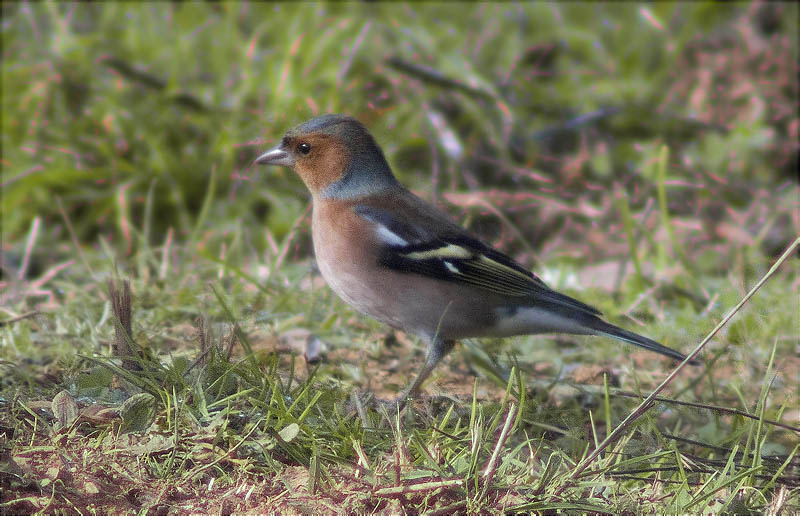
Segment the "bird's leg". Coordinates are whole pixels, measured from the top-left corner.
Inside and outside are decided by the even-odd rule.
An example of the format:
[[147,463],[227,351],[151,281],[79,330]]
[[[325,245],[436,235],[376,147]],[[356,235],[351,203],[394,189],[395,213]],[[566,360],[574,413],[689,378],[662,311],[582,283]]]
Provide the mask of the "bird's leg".
[[452,350],[455,345],[455,340],[444,340],[439,338],[435,338],[429,342],[427,347],[426,358],[423,366],[413,382],[395,401],[402,407],[409,398],[413,399],[418,395],[420,387],[442,359]]

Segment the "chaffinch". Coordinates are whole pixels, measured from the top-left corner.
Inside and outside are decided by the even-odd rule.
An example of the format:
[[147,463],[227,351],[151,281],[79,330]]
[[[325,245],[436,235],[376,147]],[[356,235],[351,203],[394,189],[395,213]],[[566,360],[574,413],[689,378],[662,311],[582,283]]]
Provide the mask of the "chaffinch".
[[551,289],[542,280],[504,254],[483,243],[431,205],[414,195],[397,181],[380,147],[360,121],[347,116],[331,114],[315,118],[287,131],[280,144],[256,158],[256,163],[292,167],[312,194],[312,239],[318,266],[328,285],[346,302],[359,311],[393,327],[417,335],[428,344],[425,364],[399,400],[415,397],[425,379],[459,339],[474,337],[501,337],[554,332],[612,337],[682,361],[686,356],[655,341],[605,322],[596,308]]

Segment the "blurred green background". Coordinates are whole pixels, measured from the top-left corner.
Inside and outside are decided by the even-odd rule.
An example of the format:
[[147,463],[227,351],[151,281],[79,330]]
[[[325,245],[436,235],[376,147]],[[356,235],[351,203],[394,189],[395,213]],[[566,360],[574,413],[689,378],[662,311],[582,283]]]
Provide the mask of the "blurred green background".
[[[207,282],[234,274],[244,281],[224,283],[236,306],[281,318],[304,310],[311,326],[324,322],[329,333],[338,303],[306,304],[297,288],[312,255],[307,220],[308,192],[290,170],[255,167],[252,160],[293,126],[321,113],[340,112],[360,118],[373,132],[401,180],[484,238],[535,270],[558,289],[590,290],[588,300],[610,314],[622,312],[657,339],[681,348],[707,331],[709,313],[717,317],[762,275],[798,233],[797,6],[793,3],[518,3],[487,4],[279,3],[19,3],[3,3],[2,174],[2,303],[12,317],[31,309],[47,309],[80,320],[103,320],[104,297],[91,294],[115,270],[139,279],[147,324],[177,324],[185,315],[219,309],[195,303]],[[785,309],[758,321],[772,329],[795,326],[778,340],[783,351],[797,345],[797,284],[785,283],[767,296],[789,299]],[[747,343],[762,328],[744,321],[732,326],[730,342]]]
[[[797,138],[797,8],[795,4],[635,3],[601,4],[565,3],[542,4],[208,3],[3,3],[2,196],[4,275],[22,259],[15,245],[25,239],[36,216],[41,222],[35,273],[58,261],[57,243],[67,241],[66,215],[81,245],[98,246],[98,236],[130,255],[145,242],[129,233],[143,227],[147,245],[162,245],[171,227],[178,242],[204,234],[204,245],[216,250],[234,227],[246,228],[250,245],[259,253],[267,247],[266,227],[279,238],[305,208],[307,196],[300,182],[285,171],[255,169],[251,160],[288,128],[320,113],[344,112],[362,119],[373,131],[401,179],[425,196],[472,192],[504,212],[539,253],[553,235],[562,235],[588,260],[613,248],[599,249],[586,232],[612,232],[620,214],[607,203],[614,188],[624,193],[636,213],[654,196],[654,162],[663,143],[670,149],[667,189],[671,209],[696,221],[688,239],[726,241],[718,226],[759,197],[760,221],[782,218],[761,242],[772,256],[796,233],[797,219],[779,205],[796,194]],[[484,206],[471,210],[473,227],[488,239],[499,239],[498,218]],[[476,199],[453,196],[445,207],[459,217]],[[732,225],[756,238],[762,228],[731,220]],[[196,225],[210,185],[215,189],[200,226]]]

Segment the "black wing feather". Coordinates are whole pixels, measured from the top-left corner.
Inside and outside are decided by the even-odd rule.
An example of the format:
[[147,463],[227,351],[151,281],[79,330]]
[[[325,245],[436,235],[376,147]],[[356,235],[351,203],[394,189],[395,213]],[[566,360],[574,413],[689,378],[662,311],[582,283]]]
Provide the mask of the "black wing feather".
[[549,288],[544,282],[511,258],[463,232],[461,228],[448,234],[432,234],[419,227],[398,219],[389,212],[365,205],[355,206],[355,212],[374,222],[380,224],[403,240],[406,244],[385,243],[380,252],[380,263],[389,268],[406,273],[420,274],[442,280],[468,284],[487,291],[518,298],[520,302],[533,304],[544,301],[593,315],[601,315],[600,310]]

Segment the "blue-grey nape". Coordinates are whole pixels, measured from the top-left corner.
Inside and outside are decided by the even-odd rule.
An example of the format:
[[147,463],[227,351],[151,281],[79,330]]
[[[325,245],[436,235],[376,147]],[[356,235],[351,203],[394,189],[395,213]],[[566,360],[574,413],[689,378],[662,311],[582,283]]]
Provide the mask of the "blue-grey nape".
[[346,115],[338,114],[328,114],[316,117],[293,128],[289,132],[290,134],[295,135],[307,134],[313,132],[317,132],[328,133],[327,129],[338,124],[345,122],[355,122],[360,124],[357,120]]
[[357,120],[349,116],[337,114],[330,114],[317,117],[294,128],[287,133],[287,137],[299,137],[304,134],[315,133],[329,135],[344,143],[350,155],[349,164],[341,178],[328,186],[321,194],[324,199],[351,199],[379,193],[391,188],[399,188],[399,184],[395,178],[382,150],[366,128]]

